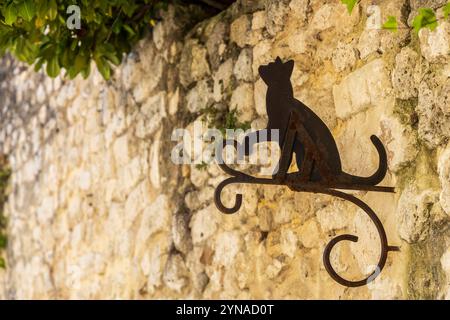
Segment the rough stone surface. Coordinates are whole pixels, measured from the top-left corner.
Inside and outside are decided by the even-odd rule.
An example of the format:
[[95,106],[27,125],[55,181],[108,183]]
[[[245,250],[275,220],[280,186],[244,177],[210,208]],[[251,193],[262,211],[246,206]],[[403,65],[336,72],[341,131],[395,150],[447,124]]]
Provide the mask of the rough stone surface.
[[400,197],[398,205],[398,227],[400,236],[407,242],[412,243],[424,240],[427,236],[429,231],[430,215],[432,205],[438,201],[439,193],[432,190],[418,191],[416,187],[409,187],[405,189]]
[[418,54],[409,47],[405,47],[396,57],[396,64],[394,69],[392,73],[392,79],[393,87],[395,91],[398,98],[403,99],[408,99],[416,97],[418,93],[417,88],[417,84],[416,80],[414,76],[416,64],[418,60]]
[[430,62],[443,62],[447,61],[450,53],[450,23],[446,21],[442,21],[434,31],[429,30],[431,29],[425,28],[421,29],[419,33],[420,43],[422,55]]
[[336,48],[333,52],[332,62],[335,67],[337,71],[342,71],[355,65],[357,61],[357,52],[354,47],[350,44],[345,44],[347,43],[340,42]]
[[387,74],[384,63],[382,59],[378,59],[369,63],[363,67],[355,71],[345,78],[340,84],[335,86],[333,90],[337,117],[344,119],[348,117],[371,107],[382,101],[383,97],[389,89]]
[[[441,10],[446,0],[359,1],[350,16],[340,0],[237,1],[226,11],[198,22],[199,10],[188,12],[170,7],[149,37],[142,40],[117,69],[110,81],[105,82],[93,66],[90,79],[51,79],[5,56],[0,63],[0,154],[5,155],[12,170],[9,198],[4,210],[8,220],[8,249],[1,253],[7,260],[7,270],[0,270],[0,298],[119,299],[357,299],[450,298],[449,246],[450,186],[450,99],[450,74],[448,21],[432,32],[424,28],[417,37],[406,25],[421,5]],[[174,128],[186,129],[191,135],[189,142],[205,146],[206,118],[221,130],[230,112],[236,117],[229,122],[250,124],[254,129],[266,127],[266,85],[258,74],[258,67],[277,58],[294,60],[295,66],[291,79],[295,98],[305,103],[326,122],[337,142],[344,172],[369,177],[378,167],[378,155],[369,138],[373,133],[383,141],[388,157],[389,171],[380,185],[396,187],[396,193],[353,192],[373,209],[385,227],[389,245],[401,246],[401,252],[390,252],[381,276],[364,288],[348,289],[334,282],[323,267],[321,254],[331,239],[342,234],[358,235],[358,243],[338,243],[331,253],[331,260],[338,273],[356,281],[372,270],[379,257],[379,237],[370,218],[350,202],[323,195],[295,192],[281,186],[231,185],[223,190],[223,204],[232,206],[238,193],[243,194],[242,208],[234,215],[222,215],[214,205],[214,188],[227,177],[216,164],[201,163],[199,149],[191,155],[196,164],[175,165],[169,158],[176,142],[170,140]],[[401,28],[397,34],[379,30],[379,23],[391,15],[396,16]],[[258,164],[240,165],[239,168],[255,174],[264,170]],[[197,124],[204,126],[194,135]],[[279,155],[278,146],[270,151]]]

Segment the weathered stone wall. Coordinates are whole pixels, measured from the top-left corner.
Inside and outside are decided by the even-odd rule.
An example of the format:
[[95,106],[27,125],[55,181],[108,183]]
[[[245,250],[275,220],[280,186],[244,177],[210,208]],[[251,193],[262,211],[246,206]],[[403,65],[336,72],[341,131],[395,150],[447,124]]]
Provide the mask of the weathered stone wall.
[[[422,30],[418,37],[406,27],[421,4],[419,0],[381,1],[361,1],[350,16],[340,1],[309,0],[255,1],[239,1],[223,13],[192,26],[193,14],[171,9],[149,39],[144,40],[116,71],[113,79],[105,83],[96,71],[88,80],[49,79],[5,57],[1,63],[0,152],[7,155],[12,169],[11,192],[5,209],[9,219],[6,271],[0,271],[0,295],[4,298],[294,298],[373,299],[408,298],[450,298],[450,147],[446,145],[450,136],[450,22],[440,22],[436,31]],[[217,166],[177,166],[170,161],[172,129],[191,128],[207,114],[237,110],[240,122],[250,122],[253,128],[262,128],[266,125],[265,100],[266,87],[257,72],[257,67],[278,57],[296,61],[292,81],[296,98],[310,106],[331,128],[340,150],[345,172],[366,176],[377,167],[377,154],[368,137],[376,133],[387,147],[390,170],[382,185],[396,185],[397,194],[356,193],[376,211],[385,226],[390,244],[401,246],[401,252],[389,254],[387,265],[379,278],[366,287],[348,289],[333,281],[322,266],[322,255],[325,245],[336,235],[350,233],[361,237],[357,244],[339,244],[332,258],[337,270],[349,278],[360,279],[378,259],[379,240],[373,223],[351,204],[330,197],[291,192],[287,188],[249,185],[240,188],[245,197],[242,209],[234,215],[221,215],[212,202],[214,188],[225,177]],[[390,15],[396,16],[401,28],[396,34],[373,27],[377,12],[370,4],[379,5],[382,22]],[[446,1],[435,0],[426,3],[439,11]],[[225,195],[231,202],[238,189],[231,186]]]

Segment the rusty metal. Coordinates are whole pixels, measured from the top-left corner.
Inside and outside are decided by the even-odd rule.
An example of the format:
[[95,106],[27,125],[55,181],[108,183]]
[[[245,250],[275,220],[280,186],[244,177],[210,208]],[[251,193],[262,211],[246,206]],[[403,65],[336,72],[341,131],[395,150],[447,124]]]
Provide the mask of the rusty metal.
[[[355,281],[345,279],[335,271],[330,261],[331,252],[335,245],[343,241],[357,242],[358,237],[346,234],[335,237],[326,246],[323,255],[323,262],[328,273],[336,282],[348,287],[357,287],[365,285],[374,280],[384,268],[389,251],[399,251],[398,247],[388,245],[387,237],[382,223],[373,210],[365,203],[351,194],[346,193],[340,190],[351,190],[395,193],[394,187],[376,186],[384,178],[388,168],[386,152],[382,143],[376,136],[371,136],[371,140],[379,154],[379,166],[375,173],[369,177],[360,177],[351,175],[342,171],[339,153],[332,134],[324,123],[314,112],[301,102],[294,98],[290,78],[294,64],[293,60],[283,63],[279,57],[273,62],[259,68],[259,74],[268,86],[266,101],[266,106],[268,117],[267,131],[274,129],[279,130],[279,142],[281,153],[277,172],[270,178],[254,177],[231,168],[224,163],[221,152],[216,152],[216,158],[221,169],[232,177],[221,182],[216,188],[214,198],[217,209],[226,214],[232,214],[237,212],[242,204],[242,194],[237,194],[235,204],[231,207],[226,207],[221,200],[222,189],[230,184],[254,184],[277,185],[285,186],[296,192],[306,192],[324,194],[350,201],[364,211],[374,224],[379,234],[381,251],[378,263],[374,271],[364,279]],[[240,150],[244,150],[244,154],[248,156],[252,151],[250,135],[254,135],[255,142],[272,141],[270,135],[263,135],[261,131],[249,133],[243,140],[244,148],[238,148],[239,142],[232,140],[224,140],[223,146],[231,145]],[[295,151],[298,172],[287,173]]]

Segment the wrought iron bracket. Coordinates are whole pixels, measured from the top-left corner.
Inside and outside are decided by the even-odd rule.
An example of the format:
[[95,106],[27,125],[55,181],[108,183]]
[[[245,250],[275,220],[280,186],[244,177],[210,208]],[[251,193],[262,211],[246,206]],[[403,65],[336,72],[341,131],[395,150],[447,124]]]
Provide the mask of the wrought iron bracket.
[[[231,176],[219,184],[215,191],[214,200],[218,209],[225,214],[234,214],[241,208],[243,195],[238,193],[233,207],[226,207],[221,200],[222,189],[231,184],[254,184],[286,186],[293,191],[330,195],[351,202],[364,211],[376,227],[380,240],[381,253],[375,270],[362,280],[348,280],[339,275],[332,266],[330,257],[333,249],[337,244],[343,241],[357,242],[359,237],[348,234],[340,235],[334,238],[326,245],[323,255],[323,262],[326,270],[333,279],[340,284],[349,287],[357,287],[365,285],[377,278],[385,266],[388,253],[392,251],[399,251],[398,247],[389,245],[385,231],[382,223],[374,211],[365,203],[357,197],[341,190],[351,190],[394,193],[395,187],[377,186],[383,179],[387,171],[387,159],[385,150],[381,142],[375,135],[371,139],[379,154],[379,168],[371,177],[355,177],[340,171],[340,160],[334,140],[323,122],[305,105],[291,96],[292,88],[289,80],[293,66],[293,62],[282,63],[278,57],[273,63],[260,67],[259,73],[268,86],[267,108],[269,119],[268,129],[278,129],[282,134],[279,141],[281,152],[277,173],[270,178],[255,177],[233,169],[224,163],[222,153],[216,153],[216,159],[221,169],[226,173]],[[232,140],[224,140],[223,146],[231,145],[240,150],[244,150],[246,156],[252,151],[245,145],[244,149],[238,148],[239,142]],[[288,169],[291,163],[294,150],[296,154],[299,172],[288,173]]]

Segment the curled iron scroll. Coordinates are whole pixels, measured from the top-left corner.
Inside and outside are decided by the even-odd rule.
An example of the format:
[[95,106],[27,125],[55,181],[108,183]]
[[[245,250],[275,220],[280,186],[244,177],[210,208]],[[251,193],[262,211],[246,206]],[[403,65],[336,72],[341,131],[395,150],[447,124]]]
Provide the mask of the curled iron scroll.
[[[319,193],[343,199],[354,204],[364,211],[374,224],[377,230],[380,240],[380,244],[381,250],[378,262],[372,273],[363,279],[355,281],[345,279],[336,272],[331,263],[331,253],[334,247],[340,242],[345,241],[358,242],[358,236],[347,234],[337,236],[330,241],[326,246],[323,255],[323,262],[326,270],[333,279],[340,284],[349,287],[357,287],[365,285],[376,279],[383,269],[386,263],[387,257],[389,251],[399,251],[398,247],[388,245],[386,233],[380,220],[374,211],[365,203],[353,195],[337,190],[320,186],[312,183],[300,184],[287,182],[281,183],[273,179],[253,177],[233,169],[223,163],[221,156],[217,159],[222,170],[232,176],[222,181],[215,189],[214,199],[216,207],[222,212],[226,214],[233,214],[239,211],[242,205],[243,195],[238,193],[233,204],[230,208],[223,204],[221,197],[222,192],[225,187],[232,184],[255,184],[278,185],[284,185],[297,192],[304,192]],[[393,189],[389,187],[376,187],[371,191],[393,192]],[[237,145],[228,141],[223,145]],[[349,189],[342,185],[339,188]]]
[[[344,286],[357,287],[364,285],[374,280],[385,266],[388,252],[400,250],[396,247],[389,246],[383,225],[373,210],[365,203],[353,195],[346,193],[340,190],[360,190],[378,192],[395,192],[393,187],[378,186],[385,176],[388,169],[386,152],[380,139],[374,135],[370,137],[372,143],[378,152],[379,160],[378,169],[369,177],[354,176],[342,171],[341,161],[338,149],[331,132],[323,121],[308,107],[294,98],[292,85],[290,79],[294,65],[292,60],[284,63],[278,57],[275,61],[257,69],[261,78],[268,86],[266,104],[267,113],[269,120],[267,130],[277,129],[280,134],[278,142],[282,152],[280,158],[277,171],[271,179],[254,177],[233,169],[224,163],[222,152],[216,152],[216,159],[221,169],[230,176],[216,187],[214,198],[217,209],[226,214],[234,214],[241,208],[243,198],[242,194],[237,194],[235,202],[230,208],[224,205],[221,198],[222,190],[230,184],[251,184],[284,185],[297,192],[319,193],[337,197],[354,204],[363,210],[375,225],[380,239],[381,251],[377,266],[369,276],[361,280],[355,281],[348,280],[340,276],[333,267],[330,260],[331,252],[336,245],[343,241],[357,242],[358,237],[347,234],[338,236],[331,240],[325,248],[323,256],[323,260],[326,270],[333,279]],[[261,142],[259,134],[262,130],[248,134],[244,140],[244,154],[248,155],[252,151],[247,151],[246,138],[257,137],[256,142]],[[299,171],[292,173],[287,173],[294,153]],[[233,140],[225,140],[222,147],[233,146],[238,150],[239,143]],[[274,141],[269,139],[262,141]]]

